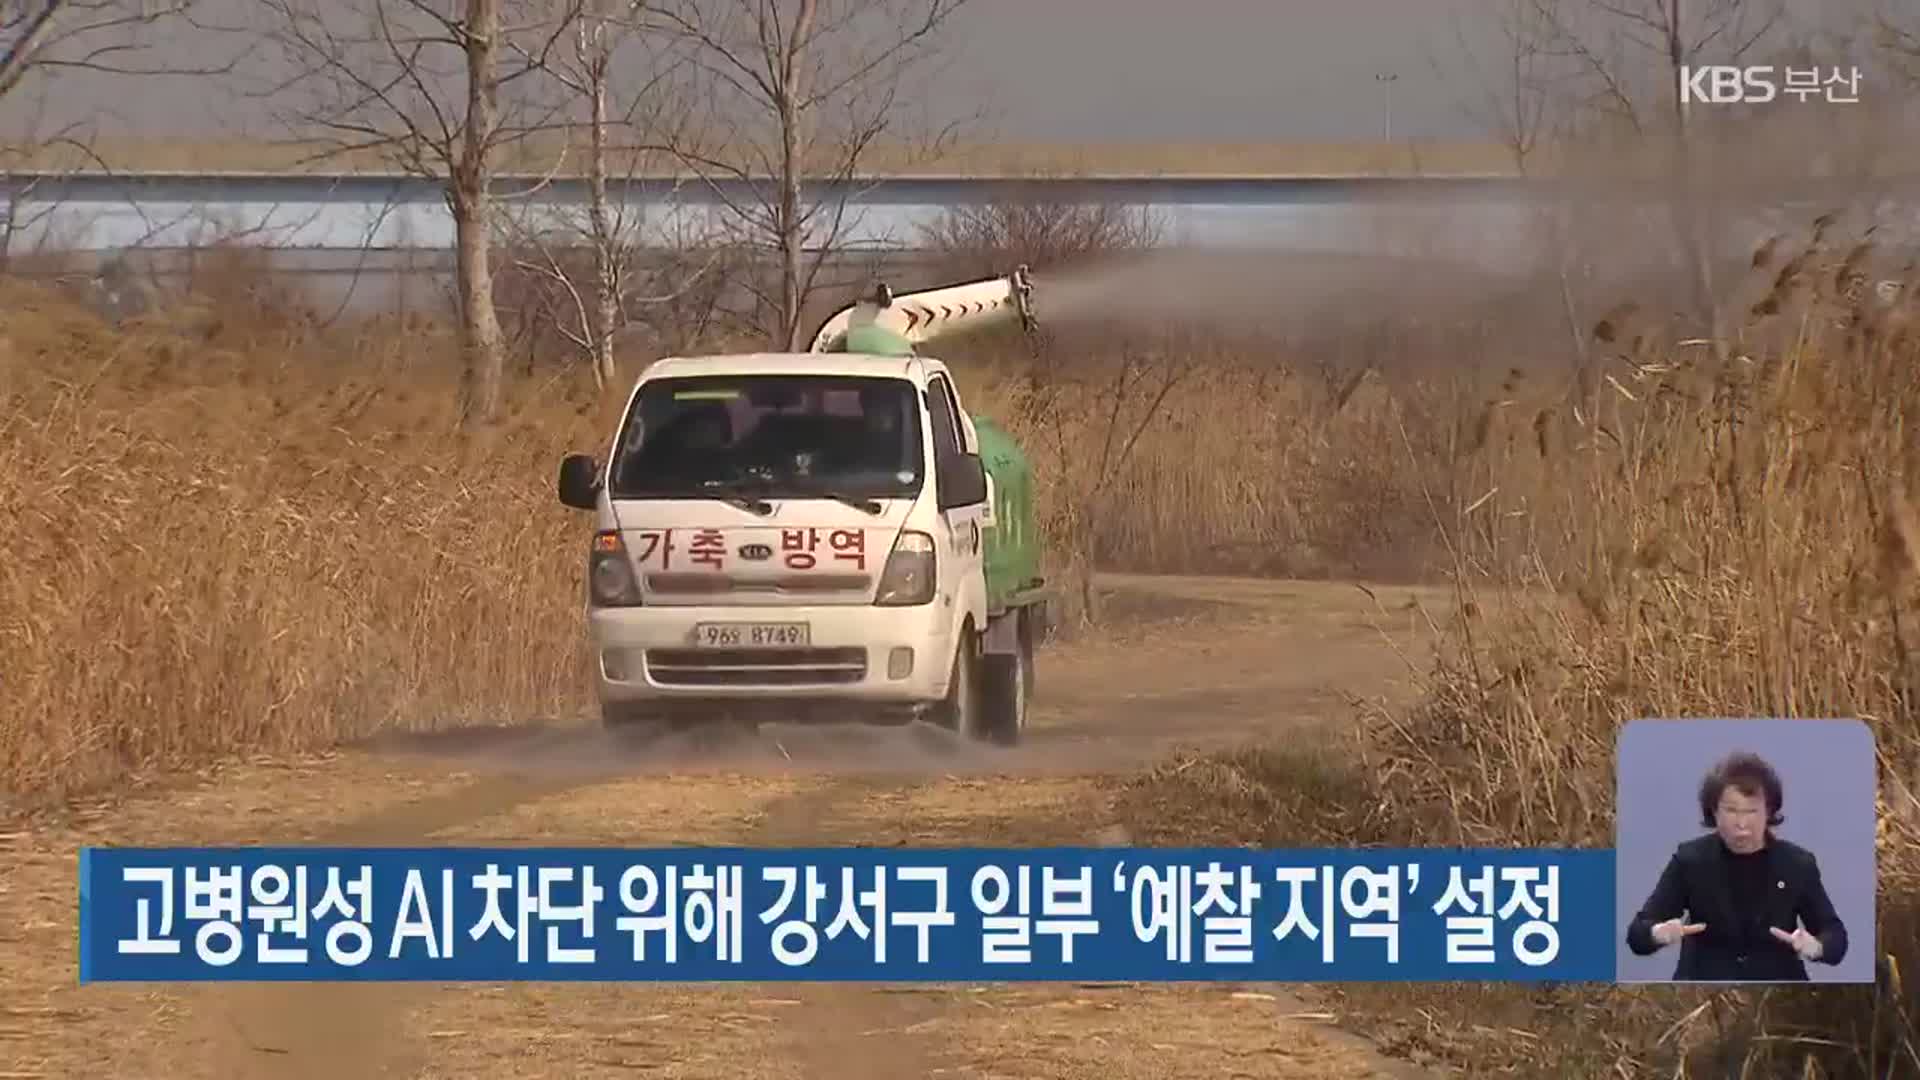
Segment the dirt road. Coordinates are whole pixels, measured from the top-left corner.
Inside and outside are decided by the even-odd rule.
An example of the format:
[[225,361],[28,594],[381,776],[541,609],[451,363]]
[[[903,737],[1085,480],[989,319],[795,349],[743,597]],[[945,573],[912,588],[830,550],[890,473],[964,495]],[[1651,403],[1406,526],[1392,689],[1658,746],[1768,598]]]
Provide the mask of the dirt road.
[[143,793],[0,836],[0,1077],[546,1077],[911,1078],[927,1076],[1049,1078],[1347,1077],[1412,1075],[1313,1014],[1284,988],[1225,984],[1136,987],[978,985],[932,988],[813,985],[682,987],[572,985],[81,987],[76,983],[75,849],[85,843],[832,844],[1072,844],[1125,842],[1110,784],[1174,749],[1273,736],[1308,739],[1352,717],[1346,695],[1400,695],[1411,672],[1396,648],[1424,647],[1414,596],[1437,612],[1442,600],[1419,590],[1338,585],[1112,577],[1112,630],[1043,651],[1029,744],[1011,751],[963,746],[935,732],[904,729],[776,729],[722,743],[627,749],[579,721],[401,739],[310,760],[236,765],[193,785]]

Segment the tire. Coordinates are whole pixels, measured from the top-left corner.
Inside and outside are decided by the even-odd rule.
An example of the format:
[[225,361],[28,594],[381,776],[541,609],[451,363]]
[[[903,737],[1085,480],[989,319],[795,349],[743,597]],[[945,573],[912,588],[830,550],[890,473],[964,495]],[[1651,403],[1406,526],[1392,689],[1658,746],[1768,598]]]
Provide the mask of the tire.
[[956,647],[951,667],[947,694],[935,711],[936,720],[942,726],[955,731],[967,738],[978,740],[984,738],[979,658],[976,654],[976,634],[969,628],[964,630]]
[[989,654],[983,658],[982,685],[981,691],[984,735],[991,741],[1004,747],[1019,744],[1027,725],[1028,688],[1031,684],[1030,654],[1024,642],[1012,654]]
[[1037,634],[1035,625],[1036,617],[1036,609],[1031,607],[1021,610],[1018,625],[1019,649],[1023,655],[1021,659],[1024,694],[1027,699],[1031,700],[1035,689],[1035,645]]

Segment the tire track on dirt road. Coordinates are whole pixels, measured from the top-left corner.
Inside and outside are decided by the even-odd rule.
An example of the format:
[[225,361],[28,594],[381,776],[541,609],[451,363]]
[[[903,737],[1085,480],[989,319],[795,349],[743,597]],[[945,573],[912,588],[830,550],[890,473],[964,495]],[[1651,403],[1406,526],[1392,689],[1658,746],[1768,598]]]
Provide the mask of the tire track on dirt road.
[[16,1071],[52,1075],[433,1077],[722,1076],[744,1080],[944,1075],[1164,1080],[1242,1075],[1294,1078],[1393,1074],[1391,1065],[1354,1040],[1288,1014],[1300,1010],[1282,989],[1249,1000],[1223,985],[1093,989],[1071,986],[894,987],[854,984],[677,986],[344,984],[133,988],[72,985],[72,848],[81,842],[582,845],[1025,845],[1099,842],[1114,819],[1101,785],[1177,747],[1310,734],[1345,716],[1341,692],[1380,693],[1403,671],[1375,621],[1414,593],[1383,589],[1378,609],[1350,585],[1129,579],[1124,626],[1043,651],[1031,741],[1013,752],[960,745],[940,733],[908,730],[777,729],[721,747],[658,746],[637,754],[588,726],[469,731],[389,741],[307,767],[266,769],[70,831],[40,835],[22,894],[30,896],[26,999],[45,1003]]
[[[1306,677],[1274,682],[1275,664],[1245,644],[1262,630],[1247,614],[1296,595],[1280,589],[1253,601],[1218,582],[1189,582],[1184,604],[1170,604],[1164,592],[1135,628],[1148,638],[1195,629],[1200,663],[1183,678],[1167,678],[1159,688],[1112,680],[1112,666],[1140,648],[1141,641],[1113,640],[1114,656],[1090,657],[1086,648],[1043,672],[1043,689],[1028,752],[946,771],[938,760],[829,778],[768,805],[744,844],[770,846],[1067,845],[1124,841],[1116,808],[1105,804],[1097,782],[1153,761],[1172,742],[1234,741],[1279,714],[1311,725],[1321,704],[1348,672],[1342,664],[1303,665]],[[1409,1073],[1357,1041],[1295,1020],[1274,1023],[1263,1045],[1247,1049],[1261,1010],[1277,1016],[1308,1011],[1282,988],[1235,997],[1236,985],[1164,988],[993,985],[957,988],[877,984],[809,984],[784,994],[792,1007],[777,1029],[782,1056],[806,1078],[857,1080],[950,1074],[1110,1076],[1130,1074],[1119,1058],[1205,1056],[1220,1034],[1285,1077]],[[1154,1040],[1114,1015],[1140,1009],[1185,1015],[1196,1033],[1185,1042]],[[1226,1051],[1192,1069],[1162,1060],[1142,1072],[1156,1077],[1236,1074],[1240,1064]],[[1226,630],[1236,648],[1208,649],[1208,629]],[[1221,653],[1252,652],[1235,665],[1216,662]],[[1225,1022],[1193,1024],[1192,1018],[1222,1014]],[[1209,674],[1226,674],[1235,685],[1215,685]],[[1071,1031],[1084,1031],[1092,1041],[1077,1047]],[[1235,603],[1235,610],[1192,606]],[[1362,667],[1378,672],[1375,656]]]
[[[426,1065],[428,1055],[407,1040],[396,1024],[397,1017],[432,988],[390,984],[289,984],[204,988],[198,1010],[209,1026],[209,1051],[222,1076],[293,1078],[414,1076]],[[427,846],[441,830],[501,815],[536,800],[555,797],[608,777],[585,771],[554,774],[507,774],[484,776],[452,790],[420,801],[375,810],[322,833],[316,844],[346,847]],[[517,752],[534,756],[567,745],[566,732],[536,732],[518,742]]]
[[[794,987],[788,998],[798,1002],[779,1036],[787,1057],[808,1080],[893,1080],[934,1075],[945,1067],[945,1054],[925,1033],[940,1020],[940,1009],[921,996],[861,985],[808,984]],[[834,810],[906,787],[899,780],[876,777],[841,777],[773,802],[745,842],[751,846],[774,847],[818,845],[824,842],[822,826]]]
[[[790,988],[791,1014],[779,1029],[784,1055],[806,1080],[886,1080],[939,1075],[1178,1080],[1231,1076],[1298,1078],[1424,1075],[1407,1064],[1389,1060],[1359,1037],[1296,1018],[1314,1011],[1285,986],[1225,983],[1154,986],[1002,983],[959,987],[887,984],[812,984]],[[1097,845],[1128,842],[1119,811],[1102,789],[1116,756],[1092,758],[1085,770],[990,774],[874,775],[840,779],[771,803],[750,843],[774,846],[1007,846]],[[1172,716],[1223,718],[1230,709],[1248,718],[1289,704],[1257,691],[1233,696],[1216,688],[1200,687],[1134,704],[1130,722],[1151,724]],[[1073,742],[1079,708],[1051,707],[1035,738]],[[1135,750],[1141,764],[1152,759],[1149,739]],[[1104,720],[1121,720],[1123,710],[1108,710]]]

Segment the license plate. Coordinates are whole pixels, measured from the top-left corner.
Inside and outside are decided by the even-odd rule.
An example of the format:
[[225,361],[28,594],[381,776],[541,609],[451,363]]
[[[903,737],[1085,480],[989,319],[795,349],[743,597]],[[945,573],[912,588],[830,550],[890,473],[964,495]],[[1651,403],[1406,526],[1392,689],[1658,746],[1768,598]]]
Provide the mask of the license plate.
[[695,643],[700,648],[787,648],[808,646],[810,638],[810,625],[803,623],[703,623],[696,626]]

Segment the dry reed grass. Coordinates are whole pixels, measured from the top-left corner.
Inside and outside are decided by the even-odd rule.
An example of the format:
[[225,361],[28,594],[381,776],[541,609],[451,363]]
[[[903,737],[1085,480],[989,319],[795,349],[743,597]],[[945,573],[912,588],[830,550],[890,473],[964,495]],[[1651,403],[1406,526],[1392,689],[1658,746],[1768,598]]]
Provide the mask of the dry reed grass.
[[578,522],[550,511],[552,462],[581,426],[580,405],[545,400],[485,439],[455,435],[443,379],[416,361],[445,345],[430,334],[324,335],[293,321],[277,326],[229,297],[116,331],[55,294],[9,289],[0,373],[0,680],[9,698],[0,731],[0,797],[35,801],[149,772],[190,767],[228,755],[313,747],[381,728],[554,713],[585,683],[572,602],[577,595]]
[[[1319,373],[1253,354],[1229,340],[1198,340],[1141,363],[1121,389],[1118,361],[1095,362],[1102,349],[1092,343],[1075,349],[1087,361],[1050,375],[1051,408],[1036,406],[1023,370],[1006,361],[974,367],[964,355],[952,361],[973,407],[1010,425],[1033,460],[1042,521],[1053,543],[1062,544],[1087,504],[1100,495],[1116,512],[1103,517],[1091,551],[1101,566],[1138,572],[1255,574],[1307,577],[1354,575],[1383,579],[1417,577],[1429,569],[1436,548],[1414,473],[1381,449],[1405,426],[1429,432],[1436,420],[1376,376],[1332,381]],[[1422,442],[1429,477],[1441,468],[1430,438]]]
[[[1863,716],[1874,729],[1880,754],[1878,986],[1779,991],[1530,989],[1490,986],[1356,988],[1340,994],[1346,1008],[1412,1055],[1446,1059],[1476,1072],[1530,1075],[1920,1077],[1920,1006],[1911,983],[1920,966],[1920,723],[1913,703],[1920,586],[1920,352],[1911,264],[1839,237],[1836,222],[1819,221],[1791,260],[1758,252],[1742,303],[1754,313],[1729,362],[1653,331],[1624,308],[1593,329],[1602,360],[1588,396],[1560,396],[1515,377],[1474,418],[1455,493],[1437,493],[1462,604],[1420,705],[1409,712],[1372,711],[1354,762],[1312,761],[1276,748],[1181,764],[1145,779],[1134,793],[1145,816],[1196,814],[1202,839],[1337,844],[1612,845],[1616,731],[1638,716]],[[1901,291],[1869,286],[1904,274]]]
[[[498,431],[462,434],[455,426],[448,331],[427,323],[323,329],[242,249],[197,278],[189,300],[116,328],[61,293],[0,284],[8,316],[0,341],[0,672],[8,701],[0,720],[0,803],[35,803],[239,755],[314,748],[373,732],[560,714],[588,703],[578,609],[585,524],[553,501],[554,468],[564,451],[602,447],[615,402],[594,402],[585,376],[536,372],[516,375],[508,418]],[[1267,364],[1230,369],[1223,354],[1196,358],[1220,368],[1180,386],[1128,462],[1105,481],[1119,498],[1098,552],[1117,568],[1342,570],[1372,549],[1378,562],[1415,562],[1419,525],[1403,473],[1376,452],[1396,414],[1384,398]],[[991,342],[973,362],[955,360],[971,402],[1006,417],[1036,457],[1042,515],[1058,536],[1076,501],[1099,483],[1077,465],[1105,431],[1094,414],[1063,411],[1049,427],[1023,421],[1016,402],[1020,355]],[[1099,383],[1101,369],[1054,374]]]

